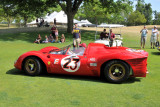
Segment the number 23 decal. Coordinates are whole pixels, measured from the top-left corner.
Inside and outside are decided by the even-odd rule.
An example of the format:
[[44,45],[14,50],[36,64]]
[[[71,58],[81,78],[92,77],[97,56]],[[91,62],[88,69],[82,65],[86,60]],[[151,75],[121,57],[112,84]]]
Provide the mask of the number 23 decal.
[[64,58],[61,60],[61,66],[65,71],[70,72],[74,72],[78,70],[80,66],[80,60],[78,56],[77,56],[73,58],[72,56],[68,56]]

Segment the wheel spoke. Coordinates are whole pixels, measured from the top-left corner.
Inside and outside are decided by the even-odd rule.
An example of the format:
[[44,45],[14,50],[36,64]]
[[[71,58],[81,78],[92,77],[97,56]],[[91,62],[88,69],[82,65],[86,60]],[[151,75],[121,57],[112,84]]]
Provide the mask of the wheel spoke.
[[123,66],[120,64],[113,64],[110,69],[109,72],[110,72],[110,76],[116,80],[117,80],[123,77],[124,75],[124,70],[125,70]]

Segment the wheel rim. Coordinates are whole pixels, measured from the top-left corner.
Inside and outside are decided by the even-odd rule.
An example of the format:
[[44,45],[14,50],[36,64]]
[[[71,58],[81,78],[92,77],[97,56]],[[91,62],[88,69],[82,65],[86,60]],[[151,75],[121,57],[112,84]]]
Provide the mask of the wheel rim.
[[126,71],[124,66],[120,64],[113,64],[109,69],[109,75],[112,79],[117,80],[118,80],[124,77]]
[[35,73],[37,69],[37,65],[35,61],[32,59],[28,59],[25,64],[25,66],[26,70],[30,73]]

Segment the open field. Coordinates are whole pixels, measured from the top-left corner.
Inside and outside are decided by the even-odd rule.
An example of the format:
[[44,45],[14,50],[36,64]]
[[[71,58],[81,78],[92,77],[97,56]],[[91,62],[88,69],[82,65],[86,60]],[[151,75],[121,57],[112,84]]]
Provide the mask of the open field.
[[[49,46],[53,46],[62,47],[72,43],[72,35],[68,34],[63,30],[60,31],[60,34],[64,33],[67,40],[64,44],[57,43],[39,44],[32,44],[38,34],[42,34],[43,40],[45,35],[49,35],[50,31],[50,28],[46,28],[39,30],[36,28],[32,28],[32,31],[24,30],[23,29],[22,33],[20,29],[14,29],[18,31],[18,33],[12,33],[13,29],[9,29],[6,31],[0,34],[0,97],[0,107],[63,107],[70,107],[74,106],[83,107],[159,107],[160,105],[159,98],[160,100],[160,74],[159,70],[160,66],[160,52],[156,49],[150,49],[150,41],[151,30],[153,26],[146,26],[149,30],[148,38],[146,47],[145,51],[149,52],[148,65],[148,69],[149,73],[146,78],[131,78],[122,84],[113,84],[105,82],[100,79],[96,77],[64,76],[66,75],[49,75],[45,74],[40,76],[33,77],[25,75],[24,73],[20,71],[15,69],[13,65],[15,60],[22,54],[28,51],[33,50],[38,50],[44,47]],[[129,47],[136,49],[140,49],[140,34],[139,32],[143,26],[137,26],[135,27],[125,27],[121,29],[123,37],[124,46]],[[82,28],[82,42],[89,43],[94,41],[95,29],[97,28]],[[113,32],[118,33],[120,32],[120,29],[114,27]],[[98,31],[102,31],[104,28],[98,28]]]

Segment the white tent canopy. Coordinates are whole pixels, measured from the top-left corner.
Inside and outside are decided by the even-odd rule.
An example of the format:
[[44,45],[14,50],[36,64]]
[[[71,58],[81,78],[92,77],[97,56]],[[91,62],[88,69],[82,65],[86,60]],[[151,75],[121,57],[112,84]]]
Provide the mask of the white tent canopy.
[[[44,21],[47,21],[49,23],[54,22],[54,19],[56,19],[56,22],[59,23],[67,23],[68,22],[67,19],[67,15],[63,12],[65,11],[56,12],[56,11],[50,14],[51,15],[47,15],[44,17]],[[36,24],[36,20],[33,21],[27,24]],[[74,19],[73,22],[75,23],[80,22],[78,20]],[[41,20],[39,19],[38,19],[39,21]]]
[[104,27],[109,28],[113,28],[120,27],[124,27],[124,25],[116,24],[109,24],[103,23],[97,26],[98,27],[102,27],[106,28]]
[[80,25],[80,27],[84,24],[93,24],[90,22],[86,19],[87,20],[82,20],[78,22],[77,23],[79,27]]

